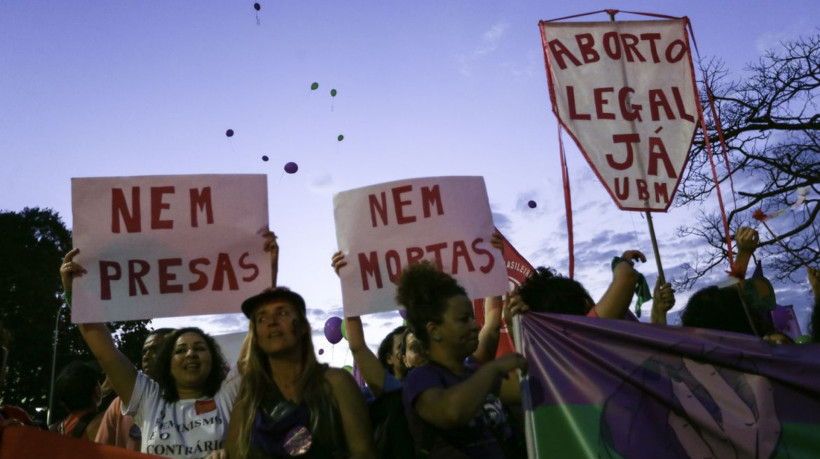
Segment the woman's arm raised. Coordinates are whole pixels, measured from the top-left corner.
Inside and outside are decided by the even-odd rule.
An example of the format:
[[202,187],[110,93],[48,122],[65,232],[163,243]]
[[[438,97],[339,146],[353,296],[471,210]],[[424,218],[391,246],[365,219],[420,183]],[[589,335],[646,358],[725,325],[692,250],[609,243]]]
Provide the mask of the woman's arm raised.
[[527,361],[520,353],[510,353],[483,365],[469,378],[453,386],[446,388],[438,387],[425,390],[415,399],[414,408],[420,417],[425,421],[440,429],[448,430],[466,425],[483,405],[486,397],[498,382],[500,378],[515,369],[521,369],[526,373]]
[[[117,349],[107,326],[103,323],[85,323],[78,326],[88,346],[99,362],[110,381],[112,386],[125,405],[128,406],[136,381],[137,371],[135,367],[124,354]],[[66,296],[70,297],[72,290],[73,279],[86,272],[81,265],[73,261],[74,257],[80,252],[75,248],[66,255],[60,270],[61,278]]]

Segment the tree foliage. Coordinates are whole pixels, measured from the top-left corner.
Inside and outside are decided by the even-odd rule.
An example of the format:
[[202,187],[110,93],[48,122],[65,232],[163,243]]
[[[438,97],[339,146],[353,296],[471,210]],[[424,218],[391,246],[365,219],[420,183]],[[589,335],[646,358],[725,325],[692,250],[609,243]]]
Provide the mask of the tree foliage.
[[[75,360],[89,361],[94,359],[84,342],[76,325],[70,324],[70,312],[63,302],[59,270],[63,255],[71,248],[71,235],[57,213],[47,209],[27,208],[20,212],[0,212],[0,320],[13,337],[5,382],[0,397],[3,403],[18,405],[43,422],[46,413],[38,414],[36,408],[47,407],[51,376],[54,333],[58,312],[60,317],[56,366],[57,372],[69,362]],[[131,321],[111,324],[111,328],[116,332],[115,340],[125,354],[135,362],[139,361],[142,343],[149,332],[147,326],[151,321]]]
[[[756,226],[762,238],[757,254],[763,259],[767,274],[779,280],[798,280],[793,275],[807,265],[817,266],[820,262],[819,228],[820,194],[820,116],[817,104],[820,93],[820,33],[782,43],[779,49],[768,51],[757,62],[747,66],[745,79],[731,79],[722,61],[715,59],[701,61],[702,89],[708,82],[727,150],[726,156],[722,153],[715,118],[711,112],[707,90],[701,90],[701,96],[708,135],[732,234],[741,226]],[[676,286],[686,288],[715,267],[727,268],[727,254],[723,224],[719,213],[702,211],[694,226],[678,228],[678,236],[699,238],[708,244],[709,250],[700,254],[681,279],[675,279]],[[690,154],[690,163],[675,199],[675,206],[703,206],[704,201],[714,202],[715,184],[703,134],[699,129]],[[753,219],[754,215],[770,214],[783,210],[787,212],[763,223]],[[729,173],[733,178],[736,202],[732,199]],[[796,205],[802,193],[807,193],[802,204]]]

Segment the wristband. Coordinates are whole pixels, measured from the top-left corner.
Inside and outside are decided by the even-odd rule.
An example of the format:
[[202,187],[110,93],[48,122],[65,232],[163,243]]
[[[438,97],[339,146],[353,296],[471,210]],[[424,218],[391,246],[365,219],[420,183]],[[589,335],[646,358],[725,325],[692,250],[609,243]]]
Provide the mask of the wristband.
[[623,262],[629,263],[629,265],[634,267],[634,263],[633,262],[629,260],[619,256],[614,256],[611,263],[611,268],[614,273],[614,271],[617,265]]

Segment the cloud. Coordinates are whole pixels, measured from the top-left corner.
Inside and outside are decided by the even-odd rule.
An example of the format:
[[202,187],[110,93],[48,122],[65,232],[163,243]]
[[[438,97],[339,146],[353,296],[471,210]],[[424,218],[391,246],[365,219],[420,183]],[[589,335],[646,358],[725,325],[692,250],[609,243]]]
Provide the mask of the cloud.
[[497,49],[509,25],[508,23],[499,23],[490,27],[490,29],[484,32],[480,42],[472,52],[458,56],[457,60],[459,65],[459,72],[466,76],[470,75],[472,71],[472,64],[481,57],[491,53]]
[[806,23],[805,19],[801,19],[796,23],[782,30],[763,32],[757,39],[755,43],[759,52],[763,54],[770,50],[778,49],[782,49],[781,43],[794,40],[802,36],[810,35],[813,31],[813,27]]
[[324,174],[310,177],[308,184],[309,189],[314,192],[324,194],[330,193],[334,191],[333,189],[334,182],[333,177],[329,174]]
[[511,219],[504,214],[499,212],[492,212],[492,216],[495,227],[499,229],[503,233],[507,232],[508,230],[512,228],[512,223]]
[[497,49],[500,41],[504,35],[506,30],[510,25],[507,23],[500,23],[494,25],[482,35],[482,41],[478,48],[474,51],[473,55],[477,56],[489,53]]

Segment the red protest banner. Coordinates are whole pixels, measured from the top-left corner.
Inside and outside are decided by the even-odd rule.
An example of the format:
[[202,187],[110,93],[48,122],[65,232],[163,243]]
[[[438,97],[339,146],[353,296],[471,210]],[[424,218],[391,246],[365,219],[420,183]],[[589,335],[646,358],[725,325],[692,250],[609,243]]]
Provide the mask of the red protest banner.
[[568,131],[615,202],[623,210],[667,211],[677,188],[699,119],[698,102],[685,18],[671,20],[602,22],[541,22],[541,28],[552,108],[561,125]]
[[[518,252],[506,238],[502,236],[503,240],[503,253],[509,284],[509,291],[513,291],[520,287],[534,269],[532,265]],[[496,357],[515,351],[511,336],[509,335],[507,327],[502,318],[502,321]],[[476,319],[482,326],[485,322],[485,300],[483,298],[473,300],[473,305]]]

